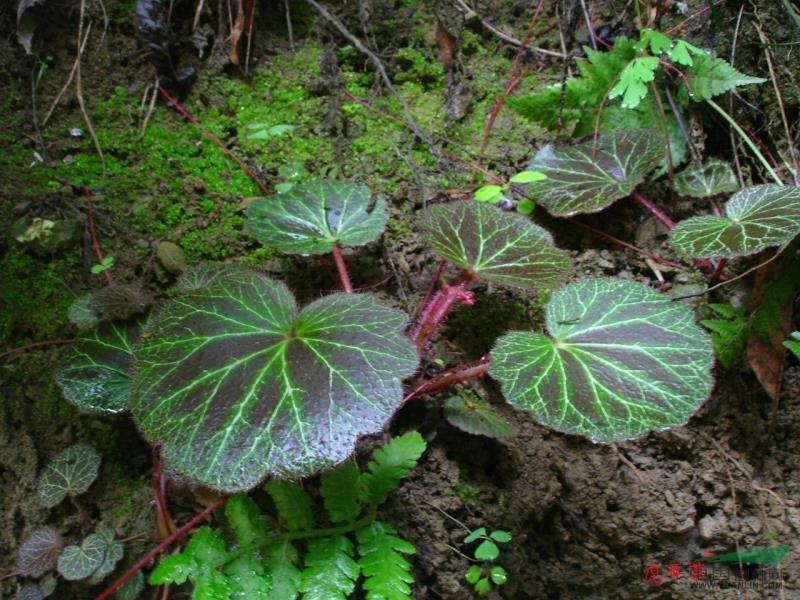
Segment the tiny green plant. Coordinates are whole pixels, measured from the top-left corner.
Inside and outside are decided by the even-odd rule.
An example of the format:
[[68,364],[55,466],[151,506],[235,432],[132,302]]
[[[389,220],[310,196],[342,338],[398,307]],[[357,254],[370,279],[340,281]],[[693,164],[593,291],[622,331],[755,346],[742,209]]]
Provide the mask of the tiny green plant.
[[104,257],[101,263],[93,265],[91,268],[91,274],[100,274],[110,269],[114,266],[115,260],[113,255],[109,254]]
[[499,544],[506,544],[512,540],[512,536],[508,531],[498,530],[487,531],[486,527],[480,527],[470,532],[463,540],[465,544],[472,544],[480,542],[473,550],[473,558],[481,563],[471,565],[465,574],[465,578],[479,596],[488,595],[495,586],[502,586],[507,582],[508,576],[506,571],[503,567],[494,564],[501,554]]
[[[512,189],[514,185],[524,184],[547,179],[546,175],[537,171],[526,170],[513,175],[505,185],[491,184],[483,186],[475,190],[474,196],[475,200],[479,202],[496,203],[506,201],[511,201]],[[529,198],[520,198],[515,205],[517,212],[526,215],[532,213],[535,205]]]
[[404,556],[416,552],[412,545],[399,537],[391,526],[377,519],[377,509],[414,467],[425,449],[425,443],[418,432],[410,432],[392,440],[376,451],[363,472],[351,460],[322,475],[319,491],[327,517],[327,524],[318,522],[311,497],[301,485],[273,479],[264,486],[274,505],[275,518],[268,520],[259,506],[248,496],[240,493],[228,499],[225,506],[225,516],[235,541],[227,543],[221,533],[206,525],[196,532],[181,553],[164,558],[149,577],[151,585],[192,583],[192,599],[214,598],[218,600],[273,598],[292,600],[301,594],[304,599],[346,599],[359,587],[368,600],[410,598],[412,579],[409,563]]

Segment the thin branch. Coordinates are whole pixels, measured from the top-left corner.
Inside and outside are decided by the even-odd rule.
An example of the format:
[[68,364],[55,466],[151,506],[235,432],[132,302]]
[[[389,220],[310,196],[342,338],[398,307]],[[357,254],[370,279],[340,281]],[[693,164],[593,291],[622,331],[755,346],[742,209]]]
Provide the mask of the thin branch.
[[49,340],[30,343],[1,352],[0,353],[0,358],[29,350],[52,345],[62,345],[74,343],[75,339],[55,339],[53,340]]

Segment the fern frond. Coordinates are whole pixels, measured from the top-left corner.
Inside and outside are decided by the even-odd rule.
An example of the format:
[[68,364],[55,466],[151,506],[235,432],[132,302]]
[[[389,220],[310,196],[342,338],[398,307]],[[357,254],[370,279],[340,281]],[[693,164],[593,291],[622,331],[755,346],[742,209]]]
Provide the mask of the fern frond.
[[738,86],[765,82],[765,79],[746,75],[735,69],[723,59],[716,58],[703,54],[695,57],[692,64],[687,70],[687,78],[690,89],[689,98],[697,102],[707,100]]
[[365,580],[362,587],[366,592],[366,600],[404,600],[411,597],[411,585],[414,580],[410,573],[410,565],[402,554],[415,554],[415,548],[408,542],[396,536],[393,528],[385,523],[377,521],[355,533],[358,543],[359,561]]
[[299,560],[299,554],[290,541],[285,540],[265,548],[263,553],[265,570],[272,582],[272,586],[269,597],[278,600],[294,600],[298,596],[302,578],[301,572],[297,567]]
[[354,549],[352,542],[342,535],[313,540],[309,542],[300,587],[304,600],[345,600],[355,588],[355,582],[359,576],[361,570],[359,564],[352,558]]
[[282,524],[290,531],[307,530],[313,528],[314,516],[310,497],[300,485],[288,481],[272,480],[264,486],[275,504],[277,512]]
[[360,473],[357,467],[351,462],[346,462],[335,469],[322,474],[321,479],[320,493],[329,516],[331,523],[350,522],[356,519],[362,511],[359,501],[357,485]]
[[421,435],[416,431],[412,431],[394,439],[373,453],[372,459],[367,466],[367,471],[361,474],[358,481],[359,495],[364,502],[374,506],[382,504],[386,499],[388,495],[398,484],[416,465],[418,460],[426,449],[426,444]]
[[243,493],[239,493],[226,500],[224,511],[230,525],[233,530],[240,545],[247,548],[255,546],[266,538],[267,534],[266,526],[262,518],[260,509],[250,497]]

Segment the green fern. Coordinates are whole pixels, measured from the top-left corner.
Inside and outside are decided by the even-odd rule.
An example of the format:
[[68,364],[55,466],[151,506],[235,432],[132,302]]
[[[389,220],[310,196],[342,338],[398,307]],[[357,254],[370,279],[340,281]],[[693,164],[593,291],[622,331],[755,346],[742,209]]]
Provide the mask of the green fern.
[[352,559],[354,549],[351,541],[345,536],[339,535],[310,541],[305,559],[305,568],[302,573],[302,578],[300,589],[303,593],[303,600],[344,600],[352,593],[361,571],[360,565]]
[[417,432],[411,432],[392,440],[374,453],[367,467],[368,471],[361,474],[358,481],[359,495],[363,501],[374,506],[382,504],[386,499],[388,495],[409,472],[416,466],[417,462],[425,450],[426,445],[421,435]]
[[298,596],[302,579],[302,573],[297,566],[300,560],[299,552],[289,540],[283,540],[275,544],[267,546],[264,552],[264,561],[266,570],[272,581],[271,598],[286,600],[294,600]]
[[765,82],[763,78],[752,77],[739,72],[724,60],[719,58],[714,58],[706,54],[702,54],[695,57],[693,64],[687,69],[687,80],[690,88],[689,97],[693,100],[698,102],[710,99],[715,96],[722,94],[737,86]]
[[377,521],[355,533],[358,543],[359,561],[365,580],[363,586],[367,600],[402,600],[410,597],[411,590],[410,585],[413,581],[410,571],[410,564],[402,554],[415,554],[415,548],[408,542],[394,535],[396,531],[386,523]]
[[743,310],[736,309],[729,304],[709,304],[708,306],[719,318],[701,320],[700,323],[710,331],[715,355],[722,366],[727,369],[731,366],[735,359],[739,357],[745,349],[749,335],[749,326]]
[[313,528],[314,518],[310,496],[300,486],[291,482],[276,480],[272,480],[265,485],[265,489],[272,498],[282,524],[290,531],[307,530]]
[[359,516],[362,510],[359,500],[357,486],[360,474],[358,468],[351,462],[346,462],[334,470],[324,473],[321,478],[320,494],[323,498],[324,505],[332,523],[351,522]]

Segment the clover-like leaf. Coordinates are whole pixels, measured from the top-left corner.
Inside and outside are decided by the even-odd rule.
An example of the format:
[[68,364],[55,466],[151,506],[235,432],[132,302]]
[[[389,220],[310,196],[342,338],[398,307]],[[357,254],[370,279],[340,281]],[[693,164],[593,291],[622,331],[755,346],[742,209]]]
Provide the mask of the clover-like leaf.
[[132,361],[132,348],[138,339],[141,327],[140,322],[106,322],[90,332],[83,334],[66,350],[66,354],[57,374],[57,381],[66,399],[82,411],[114,414],[128,410],[128,399],[134,373]]
[[415,372],[418,358],[412,343],[401,334],[407,317],[366,294],[336,294],[325,296],[300,311],[286,285],[253,272],[218,278],[205,287],[168,301],[151,321],[134,353],[138,376],[131,395],[132,412],[146,438],[161,442],[165,457],[178,471],[215,488],[233,491],[251,488],[268,474],[299,478],[342,461],[352,452],[358,435],[379,431],[403,401],[401,380]]
[[500,438],[512,436],[516,433],[515,427],[496,413],[493,409],[475,395],[465,390],[460,395],[449,398],[444,405],[444,415],[449,423],[461,430],[474,435],[482,435],[493,438]]
[[103,565],[108,549],[108,542],[102,534],[96,533],[86,537],[80,545],[72,545],[65,547],[58,559],[58,572],[66,579],[70,581],[84,579],[90,576]]
[[703,216],[690,218],[677,224],[670,234],[673,247],[681,254],[694,258],[732,258],[756,253],[768,247],[781,245],[800,234],[800,187],[768,184],[744,188],[732,196],[725,205],[725,216]]
[[17,570],[25,576],[38,578],[55,568],[57,559],[64,546],[63,538],[53,527],[44,527],[34,531],[23,541],[18,550]]
[[691,309],[637,282],[596,279],[587,279],[567,286],[553,294],[546,308],[546,326],[549,336],[531,332],[512,332],[499,339],[491,354],[490,374],[501,383],[505,399],[516,408],[531,411],[539,422],[556,430],[586,436],[595,441],[609,443],[640,436],[649,430],[660,430],[683,425],[708,397],[712,387],[713,353],[709,335],[694,323]]
[[470,202],[456,202],[429,207],[425,212],[422,223],[425,239],[435,253],[441,257],[487,281],[524,288],[536,287],[543,288],[553,287],[563,281],[570,269],[571,261],[567,252],[554,246],[551,234],[523,216],[500,210],[493,206]]
[[555,147],[549,144],[540,150],[529,165],[529,169],[543,172],[548,176],[548,180],[527,184],[526,193],[547,209],[554,216],[562,217],[599,211],[631,193],[658,164],[663,154],[663,136],[656,132],[641,130],[599,135],[596,144],[591,139],[574,146]]
[[96,478],[101,460],[99,454],[92,448],[84,444],[77,444],[66,449],[56,456],[46,467],[40,479],[38,489],[38,496],[41,504],[48,508],[52,508],[58,504],[68,495],[78,495],[84,493]]
[[250,204],[247,209],[246,231],[264,245],[286,253],[297,254],[318,254],[330,252],[336,245],[360,246],[372,242],[381,235],[388,219],[387,203],[381,198],[372,199],[370,190],[364,186],[343,181],[321,180],[297,185],[290,190],[272,197],[259,199]]
[[729,163],[718,159],[711,159],[701,165],[691,165],[676,175],[673,181],[675,189],[680,195],[702,198],[718,194],[737,191],[739,186],[734,173]]

